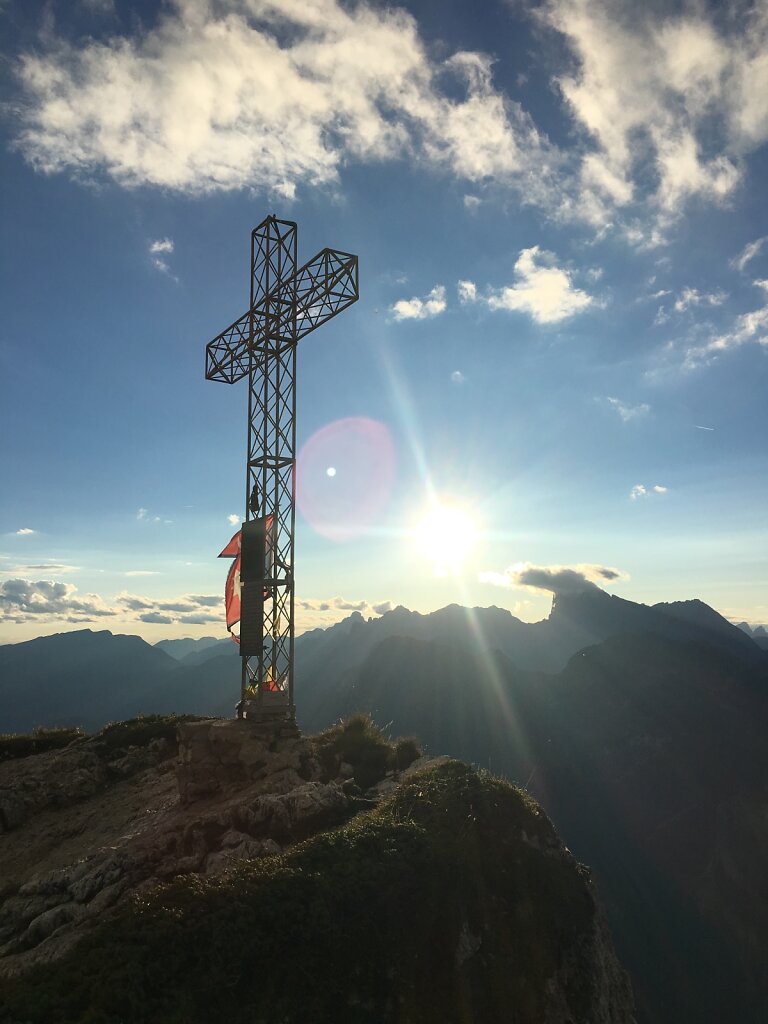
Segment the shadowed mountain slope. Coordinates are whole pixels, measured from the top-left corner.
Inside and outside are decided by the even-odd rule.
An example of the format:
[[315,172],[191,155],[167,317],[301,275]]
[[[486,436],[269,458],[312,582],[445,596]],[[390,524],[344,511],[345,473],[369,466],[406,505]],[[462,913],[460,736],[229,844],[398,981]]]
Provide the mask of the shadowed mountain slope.
[[[555,675],[526,672],[480,635],[464,632],[449,641],[396,636],[381,641],[357,668],[349,670],[312,700],[321,717],[366,710],[395,731],[412,730],[429,749],[444,750],[501,772],[529,788],[545,806],[578,857],[591,864],[606,899],[617,946],[633,977],[641,1019],[648,1022],[760,1020],[768,1005],[768,985],[762,952],[768,942],[768,890],[762,865],[768,842],[768,749],[763,741],[768,720],[768,675],[748,647],[748,658],[725,647],[651,633],[623,633],[579,652]],[[626,621],[623,604],[599,602],[602,630]],[[588,602],[558,602],[552,618],[572,610],[574,627],[582,630]]]

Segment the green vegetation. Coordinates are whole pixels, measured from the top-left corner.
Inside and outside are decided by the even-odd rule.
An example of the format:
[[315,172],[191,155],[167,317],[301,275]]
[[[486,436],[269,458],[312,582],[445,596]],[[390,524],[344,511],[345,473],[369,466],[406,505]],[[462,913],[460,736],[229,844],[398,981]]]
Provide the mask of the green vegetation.
[[82,738],[86,735],[83,730],[77,727],[56,727],[54,728],[38,728],[30,734],[0,734],[0,761],[23,758],[31,755],[65,747],[74,741]]
[[414,737],[399,738],[395,743],[394,766],[397,770],[401,771],[408,767],[417,759],[422,755],[422,751],[417,741]]
[[[177,725],[182,722],[202,720],[202,716],[190,715],[169,715],[149,714],[122,722],[111,723],[93,737],[110,751],[131,746],[146,746],[152,739],[164,737],[171,743],[175,742]],[[89,738],[87,733],[79,727],[36,728],[31,734],[0,734],[0,761],[23,758],[31,755],[64,748],[74,741]]]
[[401,770],[411,764],[422,752],[413,738],[399,740],[396,744],[389,740],[375,723],[369,714],[358,713],[349,717],[313,738],[322,764],[329,776],[336,776],[340,763],[347,762],[354,770],[354,780],[363,792],[383,779],[387,770],[394,768]]
[[[85,938],[60,961],[44,964],[5,982],[0,1002],[0,1019],[41,1024],[207,1024],[214,1019],[236,1024],[459,1024],[513,1020],[518,1024],[539,1024],[544,1019],[547,982],[562,965],[566,949],[572,957],[562,979],[571,1019],[584,1020],[590,1009],[589,972],[574,952],[591,926],[594,904],[580,871],[565,859],[541,854],[555,840],[551,824],[532,801],[516,788],[455,761],[413,775],[389,800],[338,829],[311,838],[285,854],[244,863],[222,879],[189,875],[141,896]],[[327,742],[348,758],[366,748],[363,722],[325,733]]]
[[95,736],[110,749],[134,746],[146,746],[152,739],[163,738],[175,743],[177,725],[184,722],[203,720],[203,716],[169,714],[171,715],[149,714],[120,722],[110,723]]

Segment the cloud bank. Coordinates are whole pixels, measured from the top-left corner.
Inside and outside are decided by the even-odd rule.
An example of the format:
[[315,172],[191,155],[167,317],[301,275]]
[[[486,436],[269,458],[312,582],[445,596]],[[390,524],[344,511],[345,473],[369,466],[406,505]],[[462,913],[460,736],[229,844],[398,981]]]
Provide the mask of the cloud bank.
[[64,171],[85,180],[106,176],[127,187],[148,185],[190,194],[250,188],[292,199],[298,187],[336,187],[344,164],[406,158],[412,163],[450,174],[474,187],[464,201],[473,208],[482,200],[476,193],[494,184],[515,189],[525,202],[543,207],[556,219],[585,221],[602,231],[623,218],[626,236],[640,242],[658,242],[658,228],[638,223],[642,203],[657,225],[676,217],[692,197],[725,202],[743,178],[745,158],[768,140],[768,8],[736,1],[725,18],[716,6],[688,2],[668,11],[623,0],[548,0],[509,16],[530,18],[559,41],[557,64],[549,68],[573,141],[566,150],[553,146],[521,105],[494,84],[493,59],[482,52],[459,51],[440,59],[431,55],[413,15],[399,7],[325,0],[168,0],[153,27],[111,37],[70,40],[49,30],[38,48],[20,55],[17,68],[21,91],[17,145],[30,164],[44,173]]
[[480,574],[480,581],[503,587],[523,587],[551,592],[555,594],[573,594],[591,590],[601,589],[598,584],[603,586],[629,579],[629,575],[620,569],[595,564],[581,563],[570,566],[557,565],[549,566],[539,566],[527,562],[513,565],[502,573],[488,572]]
[[539,14],[546,25],[561,33],[576,60],[572,70],[556,78],[563,100],[591,146],[582,159],[580,170],[583,192],[577,200],[580,213],[597,224],[605,223],[611,208],[620,209],[647,195],[663,220],[676,216],[691,196],[722,202],[734,191],[743,174],[743,158],[768,140],[768,8],[762,3],[751,5],[738,2],[730,6],[729,17],[717,18],[718,7],[689,2],[661,14],[657,5],[637,5],[625,0],[549,0]]
[[107,618],[149,623],[169,623],[199,624],[219,622],[224,629],[223,597],[218,595],[186,595],[173,599],[155,599],[123,592],[110,601],[95,593],[80,595],[75,584],[45,580],[13,578],[0,583],[0,622],[52,622],[85,623]]
[[211,4],[190,0],[172,0],[152,29],[100,41],[89,38],[77,44],[56,38],[45,52],[23,54],[18,68],[24,96],[18,145],[30,164],[45,173],[66,170],[81,178],[104,173],[125,187],[151,185],[192,194],[251,187],[292,199],[298,185],[325,186],[336,183],[341,166],[349,160],[380,161],[405,156],[433,167],[447,168],[471,182],[493,177],[526,181],[547,145],[520,106],[493,88],[491,59],[480,53],[458,52],[440,62],[429,59],[414,18],[403,9],[318,0],[221,0]]

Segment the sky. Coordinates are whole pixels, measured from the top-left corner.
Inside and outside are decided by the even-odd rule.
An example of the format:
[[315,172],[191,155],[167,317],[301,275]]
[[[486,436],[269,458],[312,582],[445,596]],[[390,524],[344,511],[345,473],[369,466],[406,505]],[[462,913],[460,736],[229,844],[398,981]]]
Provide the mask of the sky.
[[249,231],[271,213],[298,222],[300,263],[327,245],[359,255],[360,301],[301,342],[298,353],[296,632],[336,622],[355,609],[370,617],[400,604],[423,613],[451,603],[504,607],[528,622],[544,617],[562,580],[595,582],[621,597],[645,603],[700,598],[737,622],[768,623],[768,4],[599,0],[416,0],[400,4],[330,0],[0,0],[0,204],[0,643],[84,627],[161,638],[225,634],[222,591],[228,564],[216,558],[244,516],[246,389],[204,380],[204,345],[248,309]]

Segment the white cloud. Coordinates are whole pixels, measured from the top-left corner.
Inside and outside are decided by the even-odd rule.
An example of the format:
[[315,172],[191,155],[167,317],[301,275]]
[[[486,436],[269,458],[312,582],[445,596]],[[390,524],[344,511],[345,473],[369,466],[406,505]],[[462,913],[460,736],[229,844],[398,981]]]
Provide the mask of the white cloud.
[[167,525],[172,525],[173,520],[157,515],[150,515],[149,510],[145,508],[141,507],[137,510],[136,517],[137,521]]
[[417,297],[407,300],[400,300],[394,303],[391,309],[395,320],[420,319],[433,318],[446,310],[445,287],[441,285],[436,285],[423,300]]
[[192,194],[249,187],[292,198],[298,185],[329,186],[337,180],[340,167],[348,161],[379,161],[406,155],[474,182],[493,177],[525,188],[531,196],[544,176],[548,146],[521,107],[493,87],[491,58],[479,53],[460,52],[439,63],[428,58],[414,18],[403,9],[344,4],[336,0],[223,0],[213,4],[193,0],[171,0],[151,29],[103,41],[88,38],[77,46],[54,38],[44,51],[22,54],[19,73],[24,92],[18,145],[31,165],[47,173],[66,170],[83,179],[103,172],[124,186],[152,185]]
[[629,495],[630,499],[635,500],[647,497],[653,494],[665,494],[669,489],[665,486],[657,484],[650,487],[643,484],[637,484],[632,487]]
[[[190,194],[248,188],[292,200],[301,187],[335,188],[344,165],[407,157],[417,164],[450,173],[466,182],[465,207],[476,210],[482,190],[493,182],[516,190],[524,203],[541,206],[557,218],[585,220],[602,233],[624,216],[624,233],[644,246],[662,241],[658,226],[640,221],[636,204],[647,199],[662,221],[676,215],[690,196],[721,202],[732,193],[741,176],[744,158],[768,139],[768,15],[763,4],[716,20],[698,1],[668,12],[619,0],[550,0],[522,7],[559,34],[570,52],[566,71],[557,78],[566,112],[583,138],[566,154],[551,144],[519,103],[495,86],[493,59],[484,53],[461,51],[441,60],[429,54],[413,15],[396,6],[335,0],[167,0],[152,28],[71,43],[49,31],[39,48],[21,55],[18,147],[31,165],[45,173],[66,171],[84,181],[106,175],[126,187],[149,185]],[[113,0],[80,0],[108,10]]]
[[152,242],[148,249],[152,265],[158,270],[177,280],[171,272],[171,268],[164,256],[173,253],[174,249],[174,244],[172,240],[168,238],[164,238]]
[[465,304],[474,302],[477,298],[477,289],[474,282],[467,280],[459,280],[457,284],[457,292],[460,304]]
[[343,620],[352,612],[358,611],[366,618],[382,615],[392,610],[394,606],[392,601],[388,600],[373,602],[364,599],[352,600],[337,596],[323,599],[304,599],[296,601],[296,625],[299,633],[314,628],[325,628]]
[[556,323],[576,314],[594,304],[595,300],[585,292],[573,286],[569,273],[555,265],[555,256],[536,246],[522,250],[514,268],[517,282],[513,285],[490,291],[485,300],[491,310],[502,309],[529,313],[537,323]]
[[592,148],[584,156],[580,172],[584,191],[578,201],[584,215],[608,221],[614,208],[627,208],[633,201],[649,198],[663,221],[678,214],[690,196],[720,201],[732,193],[741,176],[742,159],[768,139],[768,11],[764,4],[729,10],[730,18],[714,20],[717,9],[695,2],[668,9],[613,0],[547,0],[540,15],[548,25],[562,33],[576,60],[575,68],[557,79],[563,98]]
[[150,576],[159,575],[160,573],[156,571],[142,570],[134,570],[130,571],[127,571],[123,574],[127,577],[145,577]]
[[646,403],[640,403],[633,405],[625,403],[614,397],[607,397],[606,401],[618,414],[623,422],[627,422],[644,416],[648,414],[650,410],[650,406]]
[[150,254],[168,253],[169,254],[174,252],[174,244],[172,240],[168,238],[163,238],[152,242],[149,247]]
[[80,567],[62,563],[52,562],[44,562],[36,564],[27,564],[15,565],[4,568],[0,568],[0,574],[18,576],[23,574],[36,573],[45,573],[51,575],[58,575],[67,574],[78,571]]
[[242,520],[240,515],[235,514],[231,514],[227,516],[227,521],[232,525],[240,525]]
[[[479,52],[457,52],[441,62],[428,56],[415,19],[403,9],[325,0],[224,0],[170,0],[153,29],[72,45],[49,34],[45,49],[22,55],[19,147],[32,165],[45,172],[67,170],[84,180],[105,173],[125,186],[150,185],[192,193],[248,187],[293,199],[299,186],[334,186],[344,163],[407,157],[482,187],[493,181],[518,189],[523,199],[565,219],[582,218],[603,231],[648,192],[664,216],[674,215],[693,194],[719,201],[731,193],[740,177],[743,158],[768,138],[768,63],[764,59],[768,20],[761,10],[733,17],[719,30],[699,5],[666,15],[608,0],[547,0],[538,17],[562,35],[573,56],[572,71],[558,79],[566,109],[583,132],[585,144],[568,156],[551,145],[519,104],[493,84],[493,59]],[[624,225],[642,244],[661,240],[657,229]],[[475,210],[482,199],[467,191],[464,205]],[[111,0],[82,0],[108,10]]]
[[480,572],[478,578],[479,582],[501,587],[512,587],[512,581],[508,573],[502,573],[492,570]]
[[748,243],[739,255],[731,261],[731,266],[740,271],[743,271],[747,264],[758,255],[768,238],[768,236],[764,236],[754,241]]
[[629,579],[629,574],[617,568],[588,563],[580,563],[569,566],[558,565],[548,566],[538,566],[528,562],[515,564],[502,573],[494,572],[485,572],[480,574],[480,581],[501,587],[522,587],[550,591],[557,594],[582,592],[586,590],[597,589],[597,584],[603,586]]
[[139,621],[150,624],[170,624],[174,622],[174,620],[171,616],[157,612],[147,612],[139,615],[138,617]]
[[[683,365],[687,370],[711,363],[727,352],[749,343],[753,343],[768,348],[768,304],[757,309],[737,316],[731,330],[715,335],[702,344],[690,345],[686,351]],[[761,287],[763,282],[754,282]]]
[[[0,583],[0,621],[20,623],[27,622],[52,622],[85,623],[103,618],[117,618],[120,622],[171,623],[197,624],[219,622],[224,630],[224,606],[223,595],[208,595],[186,594],[173,598],[157,598],[123,592],[110,599],[95,593],[80,594],[75,584],[17,577]],[[41,565],[37,566],[17,567],[54,573],[75,570],[70,566]],[[151,571],[137,570],[123,574],[130,577],[159,575]]]
[[115,606],[119,614],[134,621],[150,624],[167,624],[176,623],[191,624],[220,623],[223,631],[225,624],[224,605],[223,596],[186,594],[175,598],[157,598],[123,592],[115,598]]
[[722,304],[727,297],[726,293],[720,290],[713,293],[701,293],[696,289],[685,287],[674,303],[674,308],[675,312],[681,313],[692,307],[702,305],[717,306]]
[[110,607],[96,594],[77,595],[77,588],[74,584],[43,580],[33,581],[15,577],[0,584],[0,620],[13,622],[63,620],[70,622],[83,622],[116,614],[115,609]]
[[80,4],[87,9],[100,14],[115,14],[115,4],[114,0],[79,0]]
[[450,378],[453,383],[457,384],[461,384],[465,382],[466,378],[464,374],[460,370],[456,370],[451,373]]
[[653,327],[662,326],[670,320],[670,315],[666,310],[664,306],[659,306],[655,315],[653,322]]
[[27,536],[35,534],[36,532],[33,528],[24,527],[26,528],[21,528],[16,531],[16,536]]

